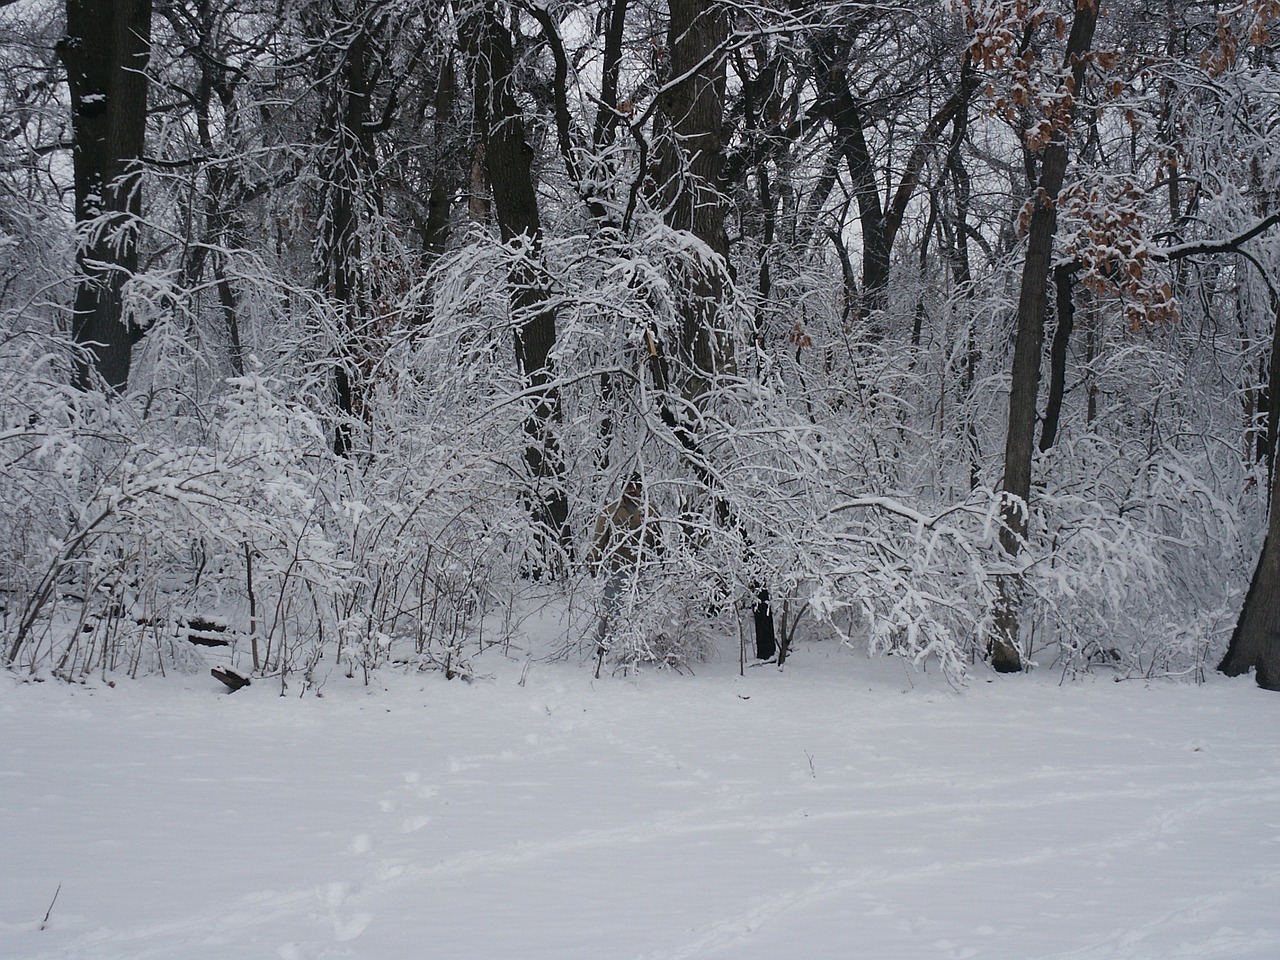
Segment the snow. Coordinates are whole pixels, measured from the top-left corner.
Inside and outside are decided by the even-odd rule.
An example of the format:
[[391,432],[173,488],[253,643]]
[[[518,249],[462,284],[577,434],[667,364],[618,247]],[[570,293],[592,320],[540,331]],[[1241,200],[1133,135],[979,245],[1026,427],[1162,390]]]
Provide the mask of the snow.
[[894,658],[870,660],[829,644],[801,647],[784,670],[753,666],[741,678],[730,655],[698,667],[695,676],[663,672],[592,680],[590,665],[479,658],[483,679],[467,684],[433,675],[380,674],[372,686],[330,675],[319,698],[261,680],[232,695],[207,675],[72,686],[0,676],[0,957],[11,958],[535,958],[1038,958],[1268,958],[1280,957],[1280,698],[1241,681],[1117,683],[1103,677],[1059,685],[1053,676],[976,677],[960,692]]

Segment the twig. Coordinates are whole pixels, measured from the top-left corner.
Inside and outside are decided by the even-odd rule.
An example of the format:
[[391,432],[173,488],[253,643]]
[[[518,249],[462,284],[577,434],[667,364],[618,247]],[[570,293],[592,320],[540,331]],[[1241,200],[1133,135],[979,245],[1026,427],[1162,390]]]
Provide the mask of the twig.
[[42,931],[45,930],[55,904],[61,889],[61,884],[59,884],[56,890],[52,900],[39,929]]

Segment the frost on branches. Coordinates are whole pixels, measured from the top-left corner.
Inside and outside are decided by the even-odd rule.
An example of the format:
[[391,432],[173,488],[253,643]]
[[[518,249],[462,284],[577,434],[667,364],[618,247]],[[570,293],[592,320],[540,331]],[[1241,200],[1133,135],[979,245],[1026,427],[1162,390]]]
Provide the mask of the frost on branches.
[[276,5],[251,0],[154,10],[136,265],[124,261],[110,296],[139,334],[120,396],[74,374],[91,360],[71,334],[68,311],[80,276],[65,150],[66,84],[39,59],[55,28],[0,9],[0,371],[0,659],[16,673],[63,678],[230,667],[294,693],[392,668],[475,677],[483,650],[594,662],[603,588],[589,560],[594,523],[628,476],[639,474],[662,547],[628,574],[602,670],[693,669],[707,656],[749,659],[755,617],[777,626],[777,666],[821,642],[939,670],[961,683],[1006,643],[1016,668],[1195,678],[1221,655],[1260,544],[1277,423],[1271,343],[1278,300],[1276,3],[1258,0],[1215,7],[1094,0],[927,0],[895,5],[730,5],[699,21],[698,6],[343,3]]

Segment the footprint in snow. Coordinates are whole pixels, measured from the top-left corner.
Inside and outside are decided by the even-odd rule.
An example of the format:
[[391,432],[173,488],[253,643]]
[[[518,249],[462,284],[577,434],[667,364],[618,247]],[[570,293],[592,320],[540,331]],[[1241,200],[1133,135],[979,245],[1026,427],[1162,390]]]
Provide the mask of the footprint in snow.
[[362,912],[345,919],[334,917],[333,922],[335,937],[338,941],[348,941],[354,939],[362,934],[372,922],[373,914]]
[[377,864],[374,877],[377,883],[387,883],[403,875],[408,867],[407,861],[399,860],[384,860]]
[[331,908],[335,908],[341,905],[347,898],[350,888],[349,884],[338,882],[333,882],[324,887],[321,897],[325,905]]

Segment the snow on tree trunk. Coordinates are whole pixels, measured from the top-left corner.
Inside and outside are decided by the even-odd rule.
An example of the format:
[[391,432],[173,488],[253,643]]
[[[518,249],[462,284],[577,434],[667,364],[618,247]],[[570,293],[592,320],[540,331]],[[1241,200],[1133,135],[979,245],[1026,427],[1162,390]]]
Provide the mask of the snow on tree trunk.
[[465,17],[459,29],[472,61],[475,103],[481,109],[484,162],[502,240],[517,252],[517,261],[510,274],[511,303],[517,364],[531,391],[532,407],[523,425],[526,437],[525,458],[531,482],[531,514],[545,538],[547,548],[568,550],[570,546],[569,509],[562,482],[564,467],[555,430],[563,415],[550,358],[557,339],[557,316],[542,257],[543,233],[534,176],[534,151],[529,142],[515,86],[515,60],[512,38],[493,3],[485,1]]
[[56,47],[65,65],[71,96],[75,206],[78,237],[76,287],[72,326],[74,343],[87,349],[88,358],[77,358],[73,382],[80,388],[91,388],[96,375],[118,393],[127,389],[133,348],[144,332],[124,314],[123,289],[138,267],[138,220],[142,212],[141,169],[147,114],[147,67],[150,56],[151,0],[66,0],[67,32]]

